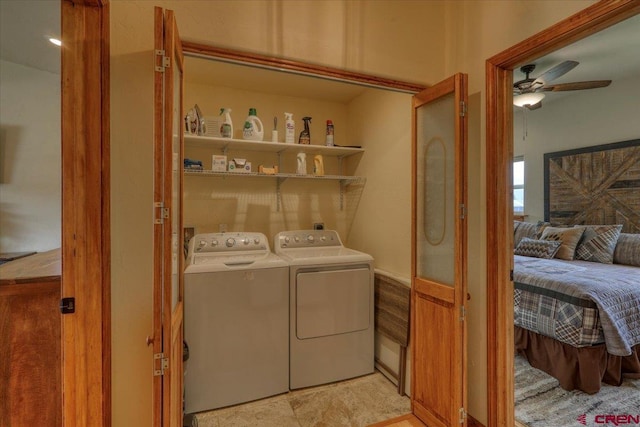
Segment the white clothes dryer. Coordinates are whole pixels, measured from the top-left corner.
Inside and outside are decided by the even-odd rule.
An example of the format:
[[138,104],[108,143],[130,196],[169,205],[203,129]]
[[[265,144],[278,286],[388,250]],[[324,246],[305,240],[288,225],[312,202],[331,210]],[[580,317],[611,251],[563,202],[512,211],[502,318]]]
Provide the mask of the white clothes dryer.
[[284,231],[277,234],[274,241],[274,252],[289,263],[290,309],[290,388],[295,389],[333,382],[372,373],[374,369],[374,278],[373,259],[370,255],[344,247],[337,232],[332,230]]
[[189,356],[185,376],[185,413],[193,413],[245,402],[287,392],[289,384],[288,374],[289,305],[288,264],[270,251],[267,238],[262,233],[214,233],[195,235],[190,242],[184,277],[185,339],[189,347]]

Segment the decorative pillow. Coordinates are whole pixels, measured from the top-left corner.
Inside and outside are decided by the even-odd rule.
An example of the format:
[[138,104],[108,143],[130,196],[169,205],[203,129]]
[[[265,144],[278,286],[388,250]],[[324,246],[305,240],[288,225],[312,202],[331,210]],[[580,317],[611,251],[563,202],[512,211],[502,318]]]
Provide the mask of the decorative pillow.
[[576,247],[584,231],[583,227],[566,228],[550,227],[546,227],[543,232],[541,238],[543,240],[561,241],[561,245],[555,256],[556,258],[568,260],[573,260]]
[[621,233],[618,239],[613,256],[613,262],[617,264],[622,264],[636,266],[640,266],[640,234]]
[[539,240],[523,237],[513,253],[519,255],[539,258],[552,259],[558,251],[562,243],[560,241],[546,240]]
[[522,238],[527,237],[533,239],[539,239],[542,232],[542,230],[550,224],[545,222],[540,221],[536,223],[531,223],[518,221],[514,221],[514,247],[517,247],[520,242]]
[[575,251],[575,259],[580,260],[609,264],[613,264],[613,256],[617,242],[623,226],[621,225],[588,225],[586,226],[575,226],[584,228],[584,233]]

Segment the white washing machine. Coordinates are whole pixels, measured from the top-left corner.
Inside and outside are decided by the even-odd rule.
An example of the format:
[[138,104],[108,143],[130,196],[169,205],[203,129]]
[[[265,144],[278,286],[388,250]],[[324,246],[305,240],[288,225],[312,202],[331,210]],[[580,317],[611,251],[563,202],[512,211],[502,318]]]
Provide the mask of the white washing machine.
[[262,233],[213,233],[197,235],[190,241],[186,268],[184,274],[185,338],[190,350],[185,377],[185,413],[192,413],[245,402],[287,392],[289,384],[289,278],[288,264],[270,251],[267,238]]
[[344,247],[336,231],[328,230],[284,231],[275,236],[274,252],[289,263],[290,309],[290,388],[295,389],[342,380],[371,373],[374,369],[374,278],[373,259],[370,255]]

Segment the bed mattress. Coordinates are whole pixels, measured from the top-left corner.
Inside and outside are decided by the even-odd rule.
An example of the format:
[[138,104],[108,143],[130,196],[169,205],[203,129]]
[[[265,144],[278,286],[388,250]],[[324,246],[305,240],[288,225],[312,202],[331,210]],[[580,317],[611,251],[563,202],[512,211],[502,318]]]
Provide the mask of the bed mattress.
[[583,347],[605,342],[609,353],[621,356],[629,355],[633,346],[640,344],[640,267],[579,261],[550,260],[520,256],[514,257],[515,310],[514,317],[516,325],[558,340],[576,347]]

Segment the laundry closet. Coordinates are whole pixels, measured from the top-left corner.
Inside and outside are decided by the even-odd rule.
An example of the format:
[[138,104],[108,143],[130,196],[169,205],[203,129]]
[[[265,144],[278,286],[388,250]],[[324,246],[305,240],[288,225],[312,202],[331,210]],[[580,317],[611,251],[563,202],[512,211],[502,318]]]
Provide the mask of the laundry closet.
[[[273,249],[276,234],[286,231],[320,229],[335,230],[346,245],[370,254],[374,259],[366,276],[371,280],[370,324],[373,329],[373,266],[408,277],[410,268],[411,156],[411,95],[421,88],[390,80],[379,86],[371,76],[369,84],[340,81],[336,78],[324,78],[191,54],[184,58],[183,124],[184,138],[183,219],[185,242],[194,235],[228,232],[241,233],[263,233]],[[404,373],[404,354],[395,343],[376,333],[375,344],[376,359],[386,366],[397,367]],[[293,143],[286,143],[286,121],[288,114],[293,117],[295,125]],[[310,144],[298,143],[304,127],[303,119],[309,117]],[[262,138],[250,139],[244,133],[245,121],[262,133]],[[207,235],[210,241],[200,240],[194,244],[213,245],[217,236]],[[328,122],[331,126],[333,147],[326,143]],[[348,378],[349,374],[335,373],[335,378]],[[291,318],[294,337],[296,320]],[[292,289],[298,286],[292,278]],[[229,135],[229,120],[233,126]]]

